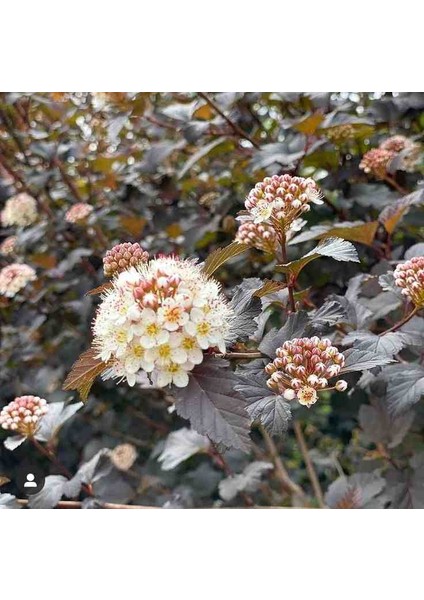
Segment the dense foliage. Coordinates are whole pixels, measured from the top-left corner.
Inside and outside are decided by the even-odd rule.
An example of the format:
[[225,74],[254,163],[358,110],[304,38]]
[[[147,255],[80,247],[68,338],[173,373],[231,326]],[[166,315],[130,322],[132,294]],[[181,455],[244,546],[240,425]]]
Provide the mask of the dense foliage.
[[29,458],[48,475],[43,491],[28,500],[33,509],[71,505],[94,508],[115,504],[165,507],[290,506],[345,508],[424,508],[423,394],[424,390],[424,205],[422,136],[424,128],[424,93],[69,93],[0,94],[0,311],[1,317],[0,432],[0,507],[18,508],[27,504],[15,484],[16,468]]

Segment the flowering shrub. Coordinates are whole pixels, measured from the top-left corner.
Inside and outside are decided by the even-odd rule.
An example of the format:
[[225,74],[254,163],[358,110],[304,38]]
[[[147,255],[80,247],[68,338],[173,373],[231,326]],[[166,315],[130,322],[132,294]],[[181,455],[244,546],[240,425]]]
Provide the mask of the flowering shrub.
[[[422,401],[424,390],[424,247],[422,241],[424,195],[422,146],[424,98],[421,94],[148,93],[1,93],[1,106],[7,107],[7,119],[0,119],[0,300],[1,322],[0,384],[0,507],[15,508],[150,506],[171,508],[237,506],[242,507],[423,508]],[[44,489],[27,499],[15,482],[19,465],[26,459],[36,461],[46,476]]]

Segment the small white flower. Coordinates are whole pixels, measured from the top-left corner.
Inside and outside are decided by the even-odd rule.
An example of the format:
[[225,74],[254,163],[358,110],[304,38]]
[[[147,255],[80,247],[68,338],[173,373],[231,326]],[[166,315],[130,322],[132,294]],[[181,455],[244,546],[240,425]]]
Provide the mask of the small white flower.
[[182,388],[187,386],[189,381],[188,371],[192,370],[193,366],[191,363],[179,364],[171,362],[162,369],[157,371],[157,378],[156,382],[159,387],[164,387],[173,383],[175,386]]
[[253,223],[258,224],[268,220],[271,216],[273,212],[273,203],[265,201],[266,200],[262,200],[257,203],[257,205],[251,209],[251,213],[253,218]]

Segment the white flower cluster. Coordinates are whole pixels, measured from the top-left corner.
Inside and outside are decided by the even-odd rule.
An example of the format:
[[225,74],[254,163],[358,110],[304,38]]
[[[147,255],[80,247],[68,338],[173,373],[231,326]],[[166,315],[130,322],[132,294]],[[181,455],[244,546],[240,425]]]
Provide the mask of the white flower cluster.
[[13,297],[30,282],[36,280],[36,273],[33,268],[25,264],[13,263],[0,270],[0,294],[10,298]]
[[153,383],[160,388],[172,383],[179,387],[186,387],[189,381],[188,372],[203,361],[203,351],[215,347],[225,353],[225,337],[228,332],[233,313],[221,293],[219,284],[213,279],[204,275],[200,267],[192,261],[164,256],[133,267],[117,275],[113,281],[113,287],[104,294],[93,324],[94,347],[98,349],[98,356],[110,366],[102,376],[106,378],[126,378],[129,385],[133,386],[140,371],[148,372]]
[[15,196],[10,198],[6,201],[5,206],[1,213],[1,221],[4,226],[11,226],[15,225],[24,227],[33,224],[37,219],[37,204],[35,199],[26,193],[20,193]]

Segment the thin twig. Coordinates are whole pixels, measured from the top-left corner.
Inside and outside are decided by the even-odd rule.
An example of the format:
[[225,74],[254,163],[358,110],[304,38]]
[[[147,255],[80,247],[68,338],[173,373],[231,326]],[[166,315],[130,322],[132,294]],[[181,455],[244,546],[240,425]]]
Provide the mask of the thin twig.
[[388,174],[384,177],[385,181],[395,189],[403,196],[408,194],[409,192],[402,187],[397,182],[393,177]]
[[[100,508],[107,509],[156,509],[161,508],[155,506],[133,505],[118,504],[106,502],[97,501]],[[54,508],[63,509],[82,509],[82,501],[59,501]],[[17,499],[18,503],[23,506],[28,506],[28,500],[24,499]]]
[[259,428],[265,443],[267,450],[273,461],[275,469],[275,474],[281,485],[282,491],[288,492],[292,495],[296,495],[303,498],[305,494],[301,487],[291,479],[283,463],[276,446],[272,438],[262,424],[260,424]]
[[239,137],[243,138],[249,141],[255,148],[259,150],[260,146],[248,133],[241,129],[239,125],[230,119],[219,107],[206,93],[202,92],[198,92],[198,95],[203,99],[226,121]]
[[61,175],[62,179],[78,202],[84,202],[84,200],[80,194],[71,177],[67,173],[62,162],[56,156],[53,160],[53,164],[57,167]]
[[229,353],[225,353],[215,354],[216,357],[230,359],[230,360],[235,359],[233,360],[242,359],[255,359],[264,357],[264,355],[260,352],[227,352]]
[[387,330],[384,331],[379,334],[380,337],[388,333],[396,331],[398,329],[406,323],[418,312],[419,308],[415,306],[413,310],[397,323]]
[[[286,273],[285,276],[289,297],[291,312],[296,312],[296,303],[295,305],[293,286],[294,284],[289,273]],[[286,242],[286,238],[285,233],[280,230],[282,229],[277,229],[279,232],[279,239],[280,243],[283,262],[285,265],[288,261],[287,257]]]
[[300,449],[307,469],[308,475],[312,485],[318,503],[321,508],[325,508],[325,504],[323,495],[319,481],[317,476],[311,459],[309,453],[303,433],[299,422],[295,421],[294,420],[293,425],[297,441]]

